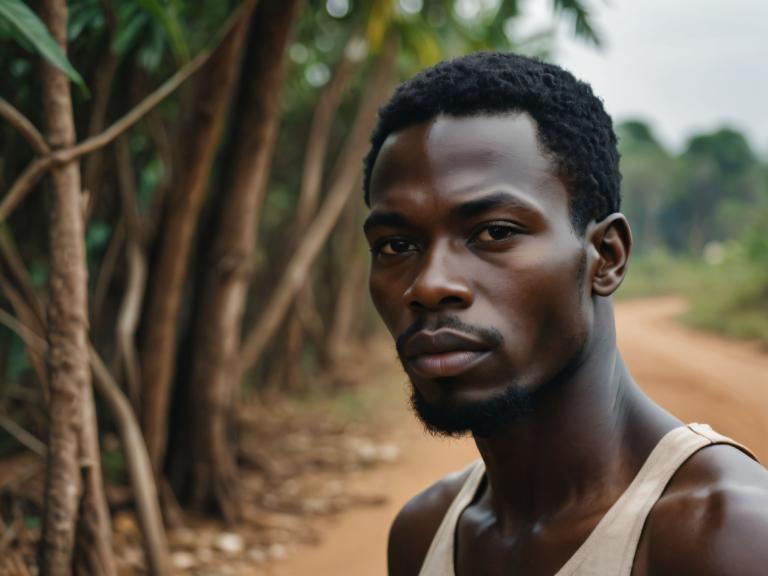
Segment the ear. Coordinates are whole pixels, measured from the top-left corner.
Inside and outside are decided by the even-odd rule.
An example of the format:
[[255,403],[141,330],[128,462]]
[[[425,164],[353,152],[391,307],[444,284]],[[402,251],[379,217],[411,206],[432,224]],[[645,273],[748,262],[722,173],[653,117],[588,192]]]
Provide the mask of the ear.
[[627,267],[632,245],[632,236],[629,224],[625,216],[620,213],[613,213],[599,222],[593,222],[586,231],[587,239],[593,260],[589,267],[592,290],[593,294],[605,297],[612,295],[622,283],[627,271]]

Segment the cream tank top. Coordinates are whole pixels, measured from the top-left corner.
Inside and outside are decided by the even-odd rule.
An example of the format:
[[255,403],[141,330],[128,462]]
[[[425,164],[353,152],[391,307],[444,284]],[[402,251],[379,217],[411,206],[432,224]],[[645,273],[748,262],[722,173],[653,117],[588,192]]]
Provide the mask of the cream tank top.
[[[690,424],[672,430],[665,435],[654,448],[630,485],[603,517],[588,537],[555,576],[630,576],[638,543],[646,520],[652,508],[679,467],[698,450],[714,444],[727,444],[737,447],[754,458],[745,447],[734,441],[713,431],[709,426],[701,424]],[[418,576],[454,576],[454,544],[457,522],[462,512],[473,500],[485,474],[485,468],[482,459],[471,464],[472,469],[462,488],[452,503],[436,533]]]

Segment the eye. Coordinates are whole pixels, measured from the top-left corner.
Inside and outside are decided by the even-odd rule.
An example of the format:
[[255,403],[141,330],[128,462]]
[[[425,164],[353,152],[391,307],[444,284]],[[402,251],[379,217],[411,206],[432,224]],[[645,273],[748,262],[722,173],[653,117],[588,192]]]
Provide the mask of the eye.
[[390,256],[393,255],[398,255],[414,251],[418,248],[414,243],[404,239],[391,239],[380,244],[374,248],[374,252],[380,255]]
[[476,232],[472,239],[473,242],[499,242],[510,238],[521,233],[521,230],[517,227],[507,223],[493,223],[484,226]]

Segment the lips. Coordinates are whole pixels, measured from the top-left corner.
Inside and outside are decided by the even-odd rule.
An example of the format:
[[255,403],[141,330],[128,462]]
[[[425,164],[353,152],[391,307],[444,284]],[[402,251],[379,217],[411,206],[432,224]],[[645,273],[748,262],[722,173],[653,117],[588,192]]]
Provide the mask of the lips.
[[418,332],[407,340],[402,347],[401,354],[407,364],[417,375],[428,378],[456,376],[470,369],[479,363],[490,353],[491,347],[486,343],[467,335],[450,330],[443,329],[435,332]]

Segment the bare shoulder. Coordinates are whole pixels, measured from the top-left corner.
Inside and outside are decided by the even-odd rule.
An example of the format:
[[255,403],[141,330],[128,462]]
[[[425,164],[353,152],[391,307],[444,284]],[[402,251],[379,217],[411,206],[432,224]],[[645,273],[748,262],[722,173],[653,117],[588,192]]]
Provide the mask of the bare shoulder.
[[390,528],[388,548],[388,564],[390,576],[416,576],[419,572],[433,538],[447,510],[457,495],[470,473],[470,467],[446,476],[412,498],[399,512]]
[[638,551],[638,557],[647,568],[642,573],[658,575],[696,574],[703,576],[738,576],[765,575],[768,564],[768,470],[736,448],[728,445],[714,445],[699,451],[675,475],[650,515]]

